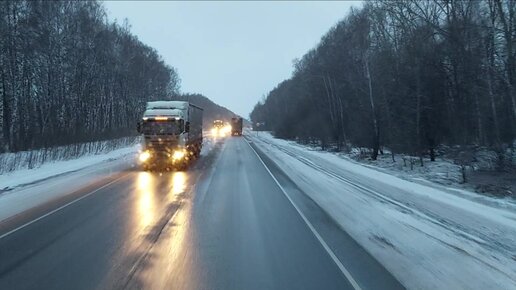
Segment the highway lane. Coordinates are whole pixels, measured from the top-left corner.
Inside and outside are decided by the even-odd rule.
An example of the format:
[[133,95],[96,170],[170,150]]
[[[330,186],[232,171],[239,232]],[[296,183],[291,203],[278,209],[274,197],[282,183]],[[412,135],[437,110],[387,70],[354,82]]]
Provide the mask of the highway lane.
[[[147,248],[158,235],[161,228],[166,224],[177,209],[195,181],[205,169],[210,167],[222,144],[218,144],[211,152],[196,163],[190,171],[159,174],[133,170],[129,166],[106,181],[100,178],[97,184],[83,188],[71,188],[72,194],[51,201],[0,223],[0,237],[10,232],[8,236],[0,238],[0,289],[80,289],[111,288],[124,283],[131,269],[139,258],[140,252]],[[70,196],[82,199],[31,224],[37,218],[70,202]],[[28,222],[28,226],[15,230]]]
[[[236,137],[219,141],[208,155],[202,157],[188,172],[155,173],[132,170],[122,171],[117,178],[94,189],[79,190],[77,194],[81,199],[18,230],[16,228],[36,218],[36,213],[27,214],[27,218],[9,220],[0,227],[0,236],[11,233],[0,238],[0,289],[290,289],[357,289],[355,282],[364,289],[379,289],[359,275],[360,281],[351,281],[339,264],[338,257],[332,256],[310,228],[245,139]],[[383,268],[376,265],[370,267],[370,280],[379,280],[384,289],[401,288]],[[349,249],[355,255],[368,256],[356,245]],[[338,233],[329,235],[332,245],[338,247]],[[52,207],[57,208],[64,205],[55,203]],[[337,253],[347,251],[338,248]]]

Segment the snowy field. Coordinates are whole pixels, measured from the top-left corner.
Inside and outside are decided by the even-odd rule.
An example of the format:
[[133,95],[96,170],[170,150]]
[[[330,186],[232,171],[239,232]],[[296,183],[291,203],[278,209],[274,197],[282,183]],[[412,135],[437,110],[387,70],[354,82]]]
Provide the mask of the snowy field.
[[409,289],[516,289],[516,205],[509,200],[491,198],[463,190],[451,189],[438,184],[412,182],[338,156],[331,153],[315,151],[292,142],[276,139],[266,132],[260,132],[257,136],[254,132],[247,137],[257,145],[307,194],[333,217],[335,221],[375,257]]
[[0,153],[0,175],[18,170],[27,169],[35,169],[47,163],[77,159],[81,157],[93,155],[102,155],[118,149],[130,147],[139,143],[140,143],[140,136],[132,136],[115,139],[82,143],[76,143],[68,145],[38,149],[13,153]]
[[134,155],[141,145],[135,144],[128,147],[98,154],[85,155],[75,159],[54,161],[45,163],[36,168],[31,169],[25,168],[2,174],[0,174],[0,191],[10,190],[17,187],[29,184],[55,176],[63,174],[77,171],[84,168],[99,164],[103,162],[110,161],[124,157],[128,155]]

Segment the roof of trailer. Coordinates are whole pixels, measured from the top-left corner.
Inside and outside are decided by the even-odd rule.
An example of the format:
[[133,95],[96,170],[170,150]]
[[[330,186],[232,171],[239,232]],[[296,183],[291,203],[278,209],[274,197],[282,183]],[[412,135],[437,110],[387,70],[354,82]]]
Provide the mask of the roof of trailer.
[[147,102],[146,110],[165,109],[176,109],[183,110],[188,108],[188,102],[182,101],[153,101],[151,102]]

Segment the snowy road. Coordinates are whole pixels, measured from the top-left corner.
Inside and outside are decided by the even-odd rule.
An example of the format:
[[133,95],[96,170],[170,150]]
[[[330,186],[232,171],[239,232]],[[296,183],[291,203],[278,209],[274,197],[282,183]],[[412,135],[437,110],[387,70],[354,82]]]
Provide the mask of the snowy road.
[[296,184],[334,219],[345,230],[371,253],[408,288],[421,289],[516,289],[516,209],[511,201],[480,199],[476,194],[448,189],[437,186],[433,187],[407,181],[338,157],[332,153],[317,152],[291,142],[275,139],[266,133],[250,134],[250,139],[270,157]]
[[95,168],[89,168],[94,179],[87,182],[80,180],[73,186],[73,175],[67,177],[60,187],[58,178],[11,191],[0,196],[0,205],[8,208],[9,197],[21,192],[27,196],[47,195],[49,189],[61,193],[42,200],[41,204],[1,217],[0,222],[0,289],[117,289],[121,288],[142,289],[399,289],[403,287],[385,269],[348,235],[274,164],[259,149],[257,154],[244,138],[235,137],[211,142],[209,148],[189,171],[158,174],[133,170],[129,162],[120,161],[113,166]]

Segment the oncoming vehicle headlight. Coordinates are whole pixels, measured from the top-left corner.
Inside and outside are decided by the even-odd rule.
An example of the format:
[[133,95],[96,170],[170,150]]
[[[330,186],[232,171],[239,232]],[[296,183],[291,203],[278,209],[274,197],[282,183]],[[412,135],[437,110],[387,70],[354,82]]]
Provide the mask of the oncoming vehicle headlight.
[[230,125],[228,125],[224,127],[224,132],[226,133],[230,133],[232,129],[232,126]]
[[172,157],[174,160],[178,160],[182,159],[185,155],[185,151],[183,150],[177,150],[173,153]]
[[145,151],[141,153],[140,152],[139,159],[141,162],[146,162],[150,157],[151,156],[149,152],[147,151]]

